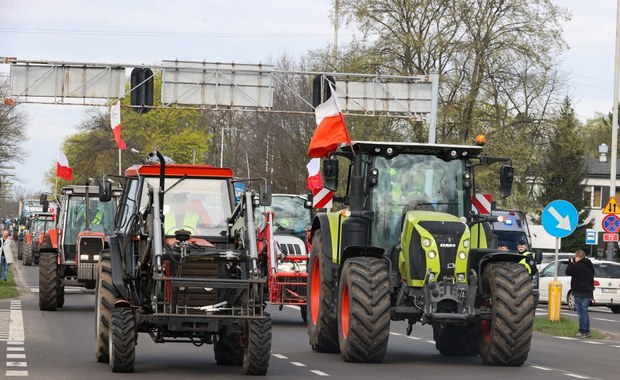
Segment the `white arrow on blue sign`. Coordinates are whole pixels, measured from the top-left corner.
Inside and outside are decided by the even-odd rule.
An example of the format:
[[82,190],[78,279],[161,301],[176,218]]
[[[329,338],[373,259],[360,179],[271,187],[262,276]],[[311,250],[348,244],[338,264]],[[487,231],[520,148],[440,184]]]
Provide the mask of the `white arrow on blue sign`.
[[562,238],[571,234],[577,226],[578,222],[578,213],[575,207],[569,202],[565,200],[555,200],[548,204],[543,211],[542,216],[542,221],[543,227],[547,233],[557,238]]

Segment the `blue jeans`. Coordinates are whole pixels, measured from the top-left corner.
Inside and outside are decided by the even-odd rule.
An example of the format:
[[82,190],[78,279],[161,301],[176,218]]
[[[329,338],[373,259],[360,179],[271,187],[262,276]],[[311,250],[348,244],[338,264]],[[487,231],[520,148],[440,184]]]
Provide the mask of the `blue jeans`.
[[579,332],[585,334],[590,333],[590,322],[588,312],[588,308],[591,303],[592,299],[591,297],[579,297],[575,296],[575,305],[578,316],[579,324]]
[[0,256],[1,257],[0,262],[0,280],[7,280],[8,276],[9,267],[7,262],[5,256]]

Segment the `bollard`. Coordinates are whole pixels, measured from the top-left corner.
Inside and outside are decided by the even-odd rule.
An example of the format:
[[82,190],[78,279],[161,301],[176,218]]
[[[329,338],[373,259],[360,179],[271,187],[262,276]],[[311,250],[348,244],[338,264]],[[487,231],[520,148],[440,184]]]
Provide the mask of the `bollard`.
[[560,281],[551,281],[549,284],[548,313],[548,320],[552,322],[559,322],[561,318],[561,306],[562,284]]

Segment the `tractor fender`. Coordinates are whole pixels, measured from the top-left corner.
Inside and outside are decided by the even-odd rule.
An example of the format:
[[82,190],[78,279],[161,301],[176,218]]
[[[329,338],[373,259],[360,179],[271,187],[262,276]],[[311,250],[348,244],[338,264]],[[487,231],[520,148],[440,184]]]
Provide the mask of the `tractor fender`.
[[117,236],[109,236],[109,246],[111,263],[112,275],[113,284],[116,289],[120,295],[120,298],[127,299],[128,295],[126,289],[123,279],[124,275],[123,266],[123,257],[121,251],[119,242]]
[[311,231],[310,242],[314,236],[314,233],[318,230],[322,231],[323,243],[323,252],[325,256],[334,262],[334,254],[333,244],[331,243],[336,243],[336,241],[332,241],[330,222],[327,213],[322,213],[315,216],[312,226]]
[[46,251],[57,250],[57,243],[58,231],[54,229],[53,230],[49,230],[47,234],[46,234],[41,238],[40,239],[40,245],[39,250],[42,251]]

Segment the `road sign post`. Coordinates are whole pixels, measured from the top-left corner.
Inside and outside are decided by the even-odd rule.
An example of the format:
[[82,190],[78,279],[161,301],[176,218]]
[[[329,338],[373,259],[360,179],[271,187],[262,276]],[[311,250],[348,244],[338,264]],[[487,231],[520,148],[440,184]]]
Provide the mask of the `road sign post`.
[[557,263],[560,244],[560,239],[569,235],[574,231],[578,223],[578,213],[576,209],[570,202],[563,200],[555,200],[547,205],[543,211],[542,216],[542,223],[545,231],[556,238],[555,254],[554,281],[550,281],[549,288],[548,320],[554,322],[559,322],[561,318],[560,311],[562,285],[557,279]]

